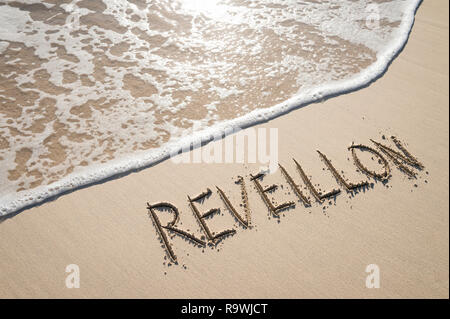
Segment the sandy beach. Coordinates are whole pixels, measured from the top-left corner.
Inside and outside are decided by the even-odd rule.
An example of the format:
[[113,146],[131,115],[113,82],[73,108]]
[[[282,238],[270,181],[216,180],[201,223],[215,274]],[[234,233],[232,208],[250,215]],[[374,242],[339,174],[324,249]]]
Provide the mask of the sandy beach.
[[[280,169],[261,180],[263,186],[277,185],[279,189],[267,194],[279,204],[294,201],[296,207],[282,212],[278,218],[270,212],[251,178],[259,172],[259,164],[178,164],[170,160],[120,178],[80,189],[19,213],[0,219],[0,298],[449,298],[449,148],[448,1],[427,0],[420,5],[408,43],[383,76],[366,88],[303,107],[248,130],[278,128],[278,160],[311,201],[310,208],[300,200]],[[191,233],[201,240],[204,235],[188,201],[210,188],[213,194],[203,202],[195,204],[202,213],[220,207],[220,213],[205,221],[215,233],[231,228],[236,231],[215,246],[197,247],[181,236],[168,237],[178,263],[172,262],[146,205],[168,201],[179,209],[178,227]],[[397,149],[390,136],[396,136],[424,167],[413,180],[389,160],[392,178],[384,184],[358,172],[348,147],[354,143],[376,148],[371,139]],[[238,176],[242,176],[245,182],[252,227],[244,227],[230,212],[215,187],[222,189],[239,214],[244,215]],[[340,189],[341,193],[319,204],[306,189],[292,158],[299,162],[312,181],[325,191]],[[352,182],[369,181],[369,186],[352,193],[338,183],[316,151],[324,153],[344,176]],[[80,288],[66,288],[66,266],[76,264],[80,271]],[[380,272],[380,288],[366,288],[367,265],[378,265]],[[163,226],[174,216],[158,211]],[[370,164],[369,169],[379,171],[380,166]]]

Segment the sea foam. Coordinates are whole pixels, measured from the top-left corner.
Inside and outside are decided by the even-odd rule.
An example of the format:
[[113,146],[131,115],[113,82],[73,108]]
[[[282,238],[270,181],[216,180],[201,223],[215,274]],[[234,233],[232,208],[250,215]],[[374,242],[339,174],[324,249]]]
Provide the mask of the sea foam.
[[363,87],[381,75],[407,42],[419,1],[329,1],[322,3],[314,1],[160,0],[148,2],[139,0],[75,1],[2,1],[0,5],[0,215],[6,215],[36,204],[63,193],[160,162],[195,141],[236,127],[245,128],[270,119],[306,104]]

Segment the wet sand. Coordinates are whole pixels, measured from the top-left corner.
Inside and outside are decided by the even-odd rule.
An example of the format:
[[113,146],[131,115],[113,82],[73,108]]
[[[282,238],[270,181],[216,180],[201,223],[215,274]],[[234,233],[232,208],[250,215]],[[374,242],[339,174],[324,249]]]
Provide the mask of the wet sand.
[[[418,10],[410,41],[383,77],[365,89],[304,107],[256,128],[279,128],[279,160],[298,185],[304,186],[291,158],[298,160],[309,176],[326,191],[340,188],[342,193],[320,205],[313,202],[310,208],[298,200],[280,170],[261,181],[264,186],[276,184],[281,187],[269,196],[278,202],[295,201],[296,207],[281,213],[277,219],[268,210],[250,177],[258,172],[259,164],[176,164],[169,160],[148,169],[105,183],[79,190],[6,219],[0,223],[0,298],[48,297],[77,298],[95,297],[178,298],[427,298],[448,298],[449,262],[448,133],[448,2],[425,1]],[[370,138],[393,146],[392,141],[382,139],[382,135],[400,137],[410,152],[426,166],[413,181],[391,163],[392,177],[386,185],[379,182],[353,195],[338,185],[315,150],[320,150],[354,183],[368,178],[356,171],[348,147],[351,143],[371,145]],[[210,228],[217,232],[231,228],[236,230],[235,234],[222,240],[215,248],[198,248],[180,237],[170,238],[179,265],[171,263],[146,208],[147,203],[170,202],[180,209],[180,229],[189,229],[198,237],[203,236],[188,202],[188,195],[192,198],[208,189],[213,191],[213,195],[197,207],[203,212],[219,206],[222,213],[207,221]],[[245,178],[253,228],[245,230],[232,216],[216,191],[216,185],[225,192],[242,216],[240,186],[233,183],[240,174]],[[380,289],[366,289],[366,266],[375,263],[380,267]],[[79,289],[66,289],[66,266],[70,264],[78,264],[81,277]],[[168,219],[161,213],[161,222],[167,223]]]

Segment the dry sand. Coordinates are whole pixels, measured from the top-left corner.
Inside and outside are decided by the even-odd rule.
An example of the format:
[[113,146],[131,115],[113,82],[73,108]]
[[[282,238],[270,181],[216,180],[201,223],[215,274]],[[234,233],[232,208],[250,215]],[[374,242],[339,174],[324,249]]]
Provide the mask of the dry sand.
[[[274,183],[284,186],[271,195],[279,201],[296,200],[296,208],[284,212],[279,219],[271,217],[248,175],[258,171],[258,165],[230,164],[175,164],[169,161],[113,181],[80,190],[3,220],[0,224],[0,298],[49,297],[75,298],[96,297],[181,298],[342,298],[352,297],[373,298],[449,297],[449,281],[448,156],[449,152],[448,47],[448,1],[425,1],[418,10],[415,25],[408,44],[383,77],[367,88],[302,108],[258,127],[279,129],[279,160],[299,185],[303,185],[291,157],[295,157],[313,179],[327,191],[338,186],[319,158],[316,149],[322,150],[353,182],[366,178],[356,172],[347,148],[352,142],[370,145],[369,139],[381,140],[381,135],[395,135],[408,144],[407,148],[426,166],[417,180],[411,180],[391,164],[392,176],[387,187],[378,182],[371,188],[352,197],[345,190],[324,210],[318,203],[307,209],[298,201],[280,171],[264,179],[263,185]],[[200,237],[199,227],[188,205],[187,196],[196,196],[210,187],[214,195],[198,208],[204,211],[219,206],[224,214],[207,221],[210,229],[218,231],[234,227],[236,234],[223,240],[214,250],[208,247],[203,250],[177,237],[171,240],[180,264],[168,266],[168,259],[146,209],[146,202],[170,201],[180,209],[180,228],[189,228]],[[254,229],[240,228],[215,192],[215,184],[225,191],[241,214],[239,186],[232,181],[239,175],[245,175]],[[65,268],[69,263],[80,266],[81,289],[67,289]],[[380,267],[381,288],[367,289],[365,267],[375,263]],[[167,220],[161,212],[161,221]]]

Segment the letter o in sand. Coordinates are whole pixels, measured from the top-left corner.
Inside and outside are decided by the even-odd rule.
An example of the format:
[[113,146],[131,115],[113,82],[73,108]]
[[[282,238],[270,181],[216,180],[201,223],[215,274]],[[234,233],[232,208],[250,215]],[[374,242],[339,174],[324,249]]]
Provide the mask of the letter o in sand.
[[[353,145],[348,148],[352,152],[352,156],[357,167],[362,171],[368,175],[378,179],[384,180],[389,178],[390,174],[390,168],[388,163],[386,159],[377,151],[370,147],[363,145]],[[382,161],[384,168],[384,172],[382,173],[378,173],[369,169],[362,164],[360,160],[356,154],[356,149],[358,149],[362,151],[366,151],[371,153],[377,157]]]

